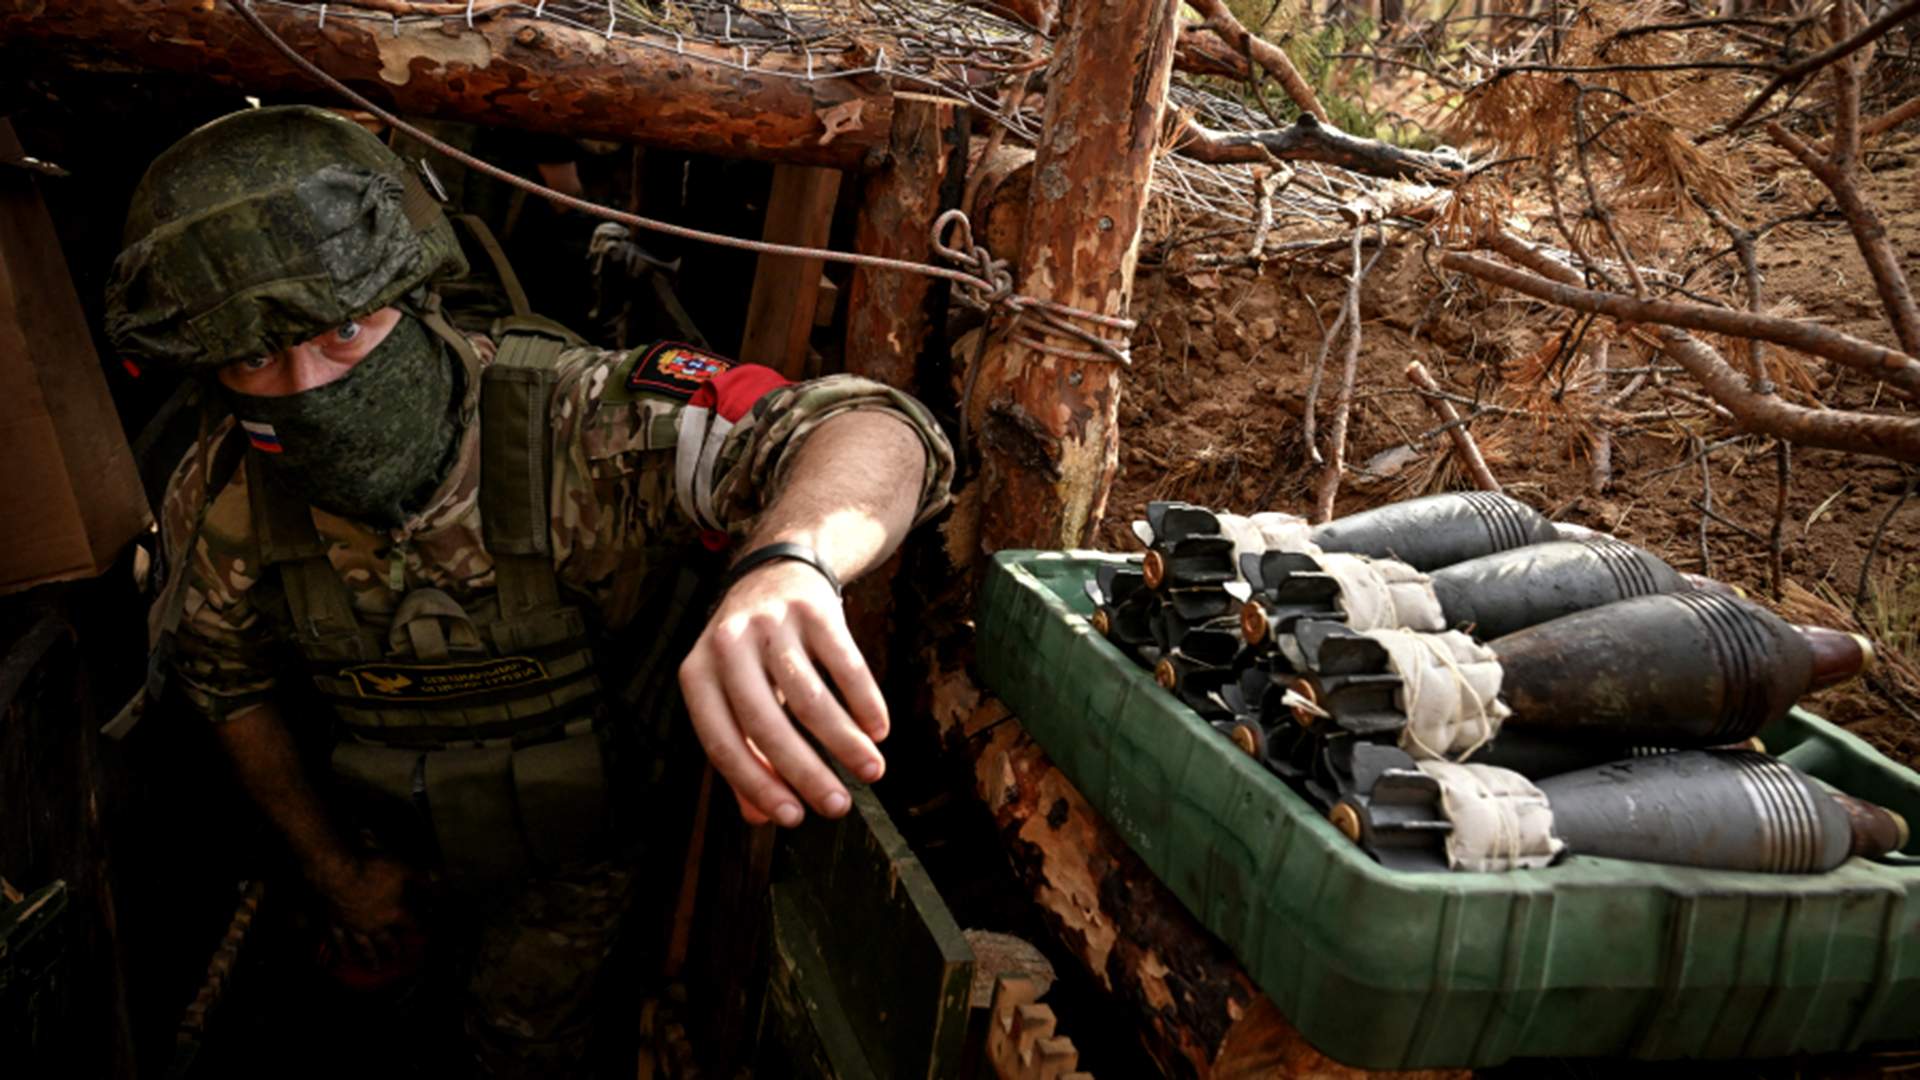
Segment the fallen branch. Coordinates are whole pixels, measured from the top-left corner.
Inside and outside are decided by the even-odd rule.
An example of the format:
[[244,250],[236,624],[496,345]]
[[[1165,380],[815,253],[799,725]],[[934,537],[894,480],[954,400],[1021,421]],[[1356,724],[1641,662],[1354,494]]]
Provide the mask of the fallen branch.
[[1480,490],[1500,493],[1501,486],[1490,470],[1453,403],[1442,396],[1440,387],[1422,363],[1416,360],[1406,365],[1405,374],[1410,383],[1422,391],[1421,400],[1446,427],[1447,433],[1467,470]]
[[1209,129],[1186,115],[1172,145],[1182,155],[1208,164],[1273,163],[1281,161],[1312,161],[1335,165],[1359,173],[1389,179],[1420,179],[1436,183],[1453,183],[1463,178],[1467,163],[1452,151],[1426,152],[1409,150],[1380,141],[1358,138],[1303,114],[1294,124],[1281,128],[1249,132],[1228,132]]
[[1872,138],[1905,122],[1920,116],[1920,96],[1917,96],[1877,118],[1862,125],[1860,129],[1861,140]]
[[1712,398],[1728,408],[1743,431],[1783,438],[1804,445],[1883,457],[1910,463],[1920,463],[1920,419],[1840,410],[1814,409],[1788,404],[1775,395],[1763,395],[1751,389],[1745,376],[1734,369],[1715,349],[1675,326],[1656,326],[1641,332],[1643,340],[1657,347],[1699,381]]
[[1304,113],[1330,124],[1329,117],[1313,90],[1284,51],[1278,46],[1247,30],[1233,14],[1224,0],[1189,0],[1187,5],[1203,17],[1207,27],[1215,32],[1230,46],[1244,53],[1275,77],[1291,99]]
[[1234,49],[1212,28],[1203,24],[1187,24],[1182,27],[1176,42],[1175,69],[1190,75],[1218,77],[1244,81],[1251,78],[1252,70],[1245,54]]
[[[1851,367],[1884,381],[1908,397],[1920,396],[1920,359],[1840,332],[1806,322],[1705,305],[1660,299],[1641,299],[1579,287],[1564,280],[1556,281],[1462,252],[1446,252],[1440,259],[1441,266],[1574,310],[1604,315],[1623,322],[1656,324],[1689,330],[1764,340]],[[1535,251],[1534,258],[1565,268],[1563,264]]]
[[1842,63],[1834,71],[1839,129],[1834,136],[1834,155],[1823,156],[1777,121],[1768,121],[1765,134],[1796,159],[1832,193],[1865,263],[1895,336],[1909,354],[1920,354],[1920,307],[1914,306],[1914,295],[1907,283],[1907,273],[1896,256],[1884,222],[1862,190],[1857,165],[1860,142],[1860,110],[1859,73],[1853,72],[1853,63]]
[[1759,93],[1754,96],[1735,119],[1717,131],[1701,135],[1694,142],[1703,143],[1714,137],[1731,133],[1743,126],[1780,90],[1855,52],[1888,33],[1902,22],[1920,13],[1920,0],[1909,1],[1851,36],[1827,49],[1778,70],[1774,77]]

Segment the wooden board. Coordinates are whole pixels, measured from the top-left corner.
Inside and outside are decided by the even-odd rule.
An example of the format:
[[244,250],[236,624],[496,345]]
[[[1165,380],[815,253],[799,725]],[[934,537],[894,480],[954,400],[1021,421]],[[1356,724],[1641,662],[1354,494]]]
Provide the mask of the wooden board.
[[768,1009],[785,1009],[788,1017],[769,1026],[791,1029],[803,1008],[823,1051],[841,1077],[935,1078],[959,1076],[968,1016],[973,957],[964,937],[920,863],[870,790],[850,784],[854,808],[838,822],[814,819],[787,838],[777,864],[775,894],[776,967],[789,966],[785,988],[777,971],[767,1001]]
[[[803,378],[823,261],[789,256],[760,255],[738,358],[775,368],[791,379]],[[771,242],[822,248],[827,243],[842,173],[835,169],[793,165],[776,165],[762,239]]]

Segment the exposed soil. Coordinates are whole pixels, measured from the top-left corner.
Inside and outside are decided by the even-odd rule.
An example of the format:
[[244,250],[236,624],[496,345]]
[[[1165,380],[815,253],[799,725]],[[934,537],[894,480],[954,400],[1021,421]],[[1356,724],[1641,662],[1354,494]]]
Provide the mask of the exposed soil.
[[[1898,463],[1819,450],[1795,451],[1782,528],[1783,585],[1777,603],[1769,590],[1769,535],[1774,526],[1778,475],[1773,443],[1761,438],[1730,440],[1735,430],[1712,417],[1672,420],[1663,409],[1700,410],[1650,385],[1619,406],[1636,417],[1613,437],[1611,480],[1598,495],[1591,491],[1581,392],[1553,401],[1556,376],[1539,372],[1569,320],[1561,313],[1465,287],[1450,291],[1424,261],[1418,240],[1391,242],[1361,288],[1362,340],[1344,478],[1336,508],[1341,515],[1417,494],[1471,486],[1431,413],[1407,388],[1405,365],[1420,359],[1450,391],[1539,415],[1480,417],[1470,428],[1500,483],[1555,518],[1603,530],[1651,549],[1682,571],[1703,572],[1741,587],[1796,620],[1866,630],[1882,647],[1882,662],[1875,676],[1812,697],[1805,703],[1910,765],[1920,761],[1920,671],[1885,639],[1910,642],[1920,596],[1920,500],[1909,501],[1887,523],[1872,570],[1865,628],[1849,612],[1870,540],[1909,482]],[[1188,247],[1151,266],[1152,236],[1136,285],[1140,323],[1121,411],[1120,471],[1098,543],[1118,551],[1138,548],[1126,527],[1153,498],[1178,498],[1223,509],[1309,512],[1318,467],[1310,462],[1301,424],[1314,359],[1345,295],[1349,255],[1337,236],[1324,252],[1260,269],[1192,269]],[[1838,221],[1776,229],[1760,248],[1768,301],[1871,340],[1894,344],[1853,239]],[[1872,188],[1904,261],[1920,264],[1920,137],[1895,135],[1870,157]],[[1879,388],[1805,360],[1808,385],[1830,404],[1865,403]],[[1338,347],[1328,361],[1318,407],[1323,441],[1342,366]],[[1611,367],[1645,367],[1651,359],[1616,344]],[[1681,375],[1664,378],[1684,396],[1693,386]],[[1696,461],[1701,446],[1711,447],[1705,471]],[[1709,485],[1715,518],[1701,512]]]

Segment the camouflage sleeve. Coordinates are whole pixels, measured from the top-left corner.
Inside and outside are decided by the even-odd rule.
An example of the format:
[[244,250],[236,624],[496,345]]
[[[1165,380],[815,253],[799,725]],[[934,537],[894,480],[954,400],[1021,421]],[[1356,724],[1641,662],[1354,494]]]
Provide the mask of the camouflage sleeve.
[[724,442],[703,454],[699,469],[703,481],[711,485],[711,507],[714,523],[737,536],[750,531],[754,520],[784,486],[795,451],[809,435],[830,419],[851,412],[878,412],[897,417],[918,435],[925,455],[923,477],[913,524],[923,523],[946,507],[955,466],[952,447],[929,411],[910,395],[874,381],[849,375],[834,375],[773,389],[756,401],[749,413],[724,433]]
[[204,505],[206,456],[226,437],[227,421],[204,446],[194,445],[172,475],[161,508],[162,540],[169,574],[149,616],[151,642],[157,646],[172,605],[178,602],[179,620],[176,628],[173,679],[188,700],[211,720],[221,720],[239,709],[266,699],[275,688],[274,632],[253,605],[252,587],[258,576],[250,541],[251,524],[242,469],[214,499],[196,538],[193,534]]
[[634,368],[648,356],[647,349],[625,354],[581,348],[562,357],[553,414],[556,450],[554,508],[560,559],[572,580],[591,583],[613,572],[623,551],[676,539],[693,543],[702,529],[744,534],[781,486],[794,449],[831,417],[854,411],[879,411],[896,417],[920,435],[926,462],[915,521],[922,522],[945,507],[955,462],[951,447],[930,413],[911,396],[869,380],[841,374],[792,385],[763,368],[733,364],[725,375],[731,389],[712,407],[688,406],[691,394],[635,392]]

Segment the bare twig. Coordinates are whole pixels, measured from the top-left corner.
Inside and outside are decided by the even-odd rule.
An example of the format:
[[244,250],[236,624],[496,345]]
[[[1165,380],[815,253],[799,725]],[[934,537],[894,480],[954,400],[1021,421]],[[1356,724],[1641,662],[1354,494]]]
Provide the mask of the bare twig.
[[[1903,104],[1860,126],[1860,138],[1863,140],[1872,138],[1905,122],[1920,116],[1920,96],[1916,96]],[[1827,145],[1822,149],[1831,149]]]
[[[1323,385],[1325,366],[1333,345],[1340,337],[1349,320],[1349,306],[1344,301],[1332,324],[1325,330],[1311,370],[1305,396],[1302,435],[1311,463],[1318,465],[1324,461],[1317,444],[1317,402]],[[1384,251],[1384,244],[1358,272],[1364,277]],[[1357,248],[1363,230],[1356,226],[1353,243]],[[1309,307],[1318,323],[1318,313],[1309,302]]]
[[402,16],[462,16],[470,13],[475,18],[483,18],[511,7],[521,6],[518,0],[478,0],[471,4],[464,2],[420,2],[416,0],[334,0],[340,7],[355,7]]
[[1601,224],[1605,234],[1633,283],[1635,295],[1643,298],[1647,296],[1646,284],[1631,253],[1617,230],[1612,212],[1600,197],[1589,163],[1589,145],[1593,137],[1589,136],[1584,117],[1584,102],[1588,87],[1576,82],[1572,115],[1574,120],[1576,162],[1587,193],[1590,212]]
[[[1708,542],[1708,519],[1716,514],[1712,506],[1711,462],[1706,454],[1699,455],[1699,467],[1702,486],[1701,515],[1698,530],[1698,543],[1702,575],[1711,577],[1713,572],[1710,549]],[[1696,436],[1694,440],[1697,447],[1702,441]]]
[[1775,444],[1776,470],[1777,480],[1775,514],[1769,537],[1769,554],[1770,588],[1775,601],[1782,599],[1783,575],[1783,552],[1785,520],[1791,477],[1791,446],[1785,439],[1776,439]]
[[1360,288],[1366,269],[1361,260],[1361,238],[1365,227],[1356,224],[1352,244],[1352,267],[1345,304],[1347,331],[1342,380],[1336,395],[1325,466],[1317,488],[1313,522],[1322,523],[1331,519],[1345,457],[1346,441],[1361,339]]
[[1775,395],[1761,395],[1750,388],[1744,375],[1734,370],[1716,350],[1674,326],[1654,326],[1646,339],[1686,369],[1716,400],[1728,408],[1745,431],[1785,438],[1806,445],[1883,457],[1920,464],[1920,419],[1840,410],[1818,410],[1788,404]]
[[1900,497],[1892,504],[1877,526],[1864,556],[1853,606],[1857,614],[1863,612],[1869,583],[1870,569],[1888,525],[1914,493],[1916,485],[1920,483],[1920,473],[1912,473],[1909,477]]
[[1436,381],[1420,361],[1416,360],[1406,365],[1405,376],[1414,386],[1425,392],[1422,396],[1423,403],[1440,419],[1462,462],[1480,490],[1498,492],[1503,489],[1493,475],[1466,427],[1466,420],[1460,416],[1453,403],[1444,398]]
[[1253,179],[1256,195],[1256,221],[1248,251],[1241,255],[1203,253],[1194,257],[1194,265],[1208,267],[1231,266],[1261,266],[1267,262],[1266,247],[1273,224],[1275,197],[1293,181],[1295,175],[1293,169],[1282,166],[1272,170],[1255,167]]

